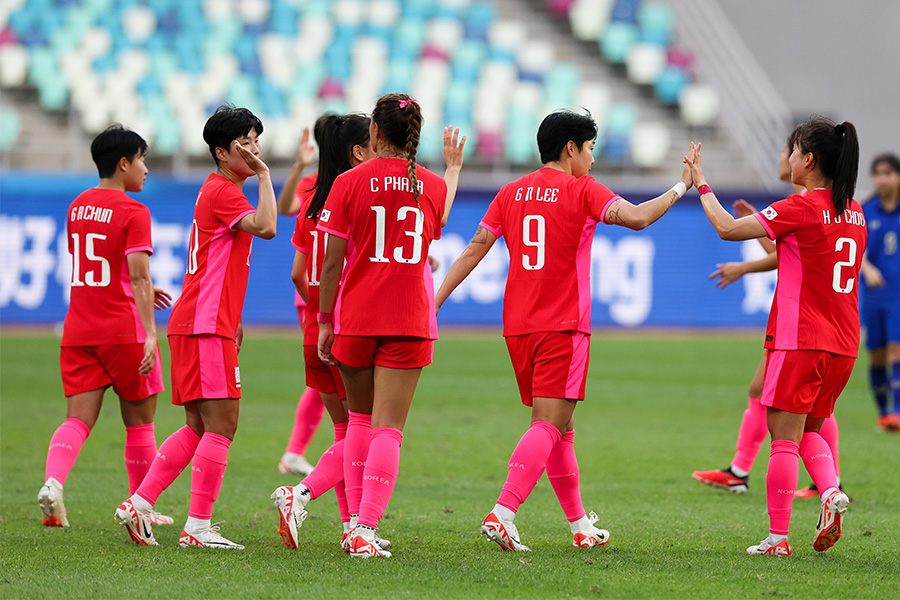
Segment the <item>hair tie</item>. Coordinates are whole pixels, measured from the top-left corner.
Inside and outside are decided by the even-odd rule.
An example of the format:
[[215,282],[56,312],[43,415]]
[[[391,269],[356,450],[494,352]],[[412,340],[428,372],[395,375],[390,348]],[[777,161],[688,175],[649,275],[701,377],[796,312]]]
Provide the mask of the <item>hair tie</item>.
[[835,133],[842,136],[846,133],[846,129],[845,125],[842,123],[835,126]]
[[410,100],[405,100],[399,101],[399,107],[402,109],[406,107],[409,104],[418,101],[415,99],[408,99]]

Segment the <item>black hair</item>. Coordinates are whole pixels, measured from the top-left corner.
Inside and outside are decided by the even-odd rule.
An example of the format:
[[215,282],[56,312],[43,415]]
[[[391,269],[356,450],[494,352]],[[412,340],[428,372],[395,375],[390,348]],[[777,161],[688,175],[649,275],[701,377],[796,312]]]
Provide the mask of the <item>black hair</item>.
[[573,141],[581,151],[586,141],[597,139],[598,128],[589,111],[585,110],[584,115],[568,110],[560,110],[547,115],[540,124],[537,134],[537,142],[542,164],[560,160],[564,148],[569,141]]
[[93,139],[90,149],[93,161],[97,167],[100,178],[107,178],[114,175],[119,161],[124,158],[131,162],[138,157],[146,155],[148,148],[147,142],[138,134],[126,128],[120,124],[116,123],[111,125]]
[[871,163],[871,174],[874,175],[877,167],[881,164],[886,164],[896,173],[900,174],[900,160],[894,153],[883,153],[876,156]]
[[334,114],[327,114],[318,119],[315,126],[315,136],[320,149],[319,156],[318,173],[314,187],[315,192],[305,216],[316,221],[335,180],[339,175],[352,167],[351,156],[353,148],[357,145],[365,147],[369,145],[369,117],[361,114],[352,114],[341,116]]
[[232,141],[249,134],[250,130],[255,128],[257,136],[263,134],[263,125],[260,119],[247,108],[237,108],[229,104],[218,106],[215,112],[206,122],[203,132],[203,139],[208,145],[210,153],[217,166],[220,162],[216,155],[216,148],[223,148],[229,152]]
[[377,102],[372,114],[372,119],[378,126],[387,139],[392,145],[406,153],[408,165],[408,175],[412,191],[418,205],[419,193],[416,166],[416,156],[423,119],[419,104],[408,95],[395,93],[382,96]]
[[853,198],[858,174],[859,160],[859,147],[856,129],[852,123],[846,121],[838,125],[823,116],[814,116],[796,127],[792,136],[797,147],[804,153],[812,153],[817,165],[825,176],[832,180],[832,202],[838,216],[842,215]]

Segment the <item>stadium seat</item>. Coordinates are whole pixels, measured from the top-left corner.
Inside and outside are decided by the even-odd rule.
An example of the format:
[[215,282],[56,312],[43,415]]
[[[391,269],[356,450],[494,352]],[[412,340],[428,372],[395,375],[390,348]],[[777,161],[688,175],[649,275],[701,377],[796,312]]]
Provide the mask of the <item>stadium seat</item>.
[[670,146],[670,133],[665,124],[657,122],[644,122],[636,125],[632,131],[629,140],[632,162],[638,167],[652,169],[660,167],[666,159]]
[[689,82],[689,77],[687,73],[680,68],[670,65],[663,69],[659,76],[654,84],[654,91],[657,98],[666,105],[674,105],[678,103],[679,95],[681,91]]
[[0,151],[8,151],[14,148],[18,140],[21,129],[21,117],[17,110],[11,107],[4,107],[0,109]]
[[691,84],[684,87],[679,95],[678,102],[682,118],[691,127],[709,127],[713,125],[718,117],[720,106],[719,96],[711,86],[703,84]]
[[568,14],[571,28],[575,37],[583,41],[594,41],[598,39],[606,28],[610,17],[610,9],[614,0],[575,0],[571,6]]
[[655,82],[666,65],[666,58],[665,51],[655,44],[639,43],[634,45],[628,53],[626,60],[626,67],[629,80],[640,85],[649,85]]
[[663,48],[669,46],[674,20],[674,16],[669,6],[658,2],[643,2],[638,11],[638,22],[640,29],[641,42],[654,44]]
[[603,56],[609,63],[618,64],[624,63],[630,49],[637,42],[638,36],[638,31],[634,24],[626,22],[611,22],[601,35],[600,42]]
[[30,56],[27,48],[17,43],[11,43],[0,46],[0,83],[4,87],[16,88],[22,86],[26,81],[29,69]]

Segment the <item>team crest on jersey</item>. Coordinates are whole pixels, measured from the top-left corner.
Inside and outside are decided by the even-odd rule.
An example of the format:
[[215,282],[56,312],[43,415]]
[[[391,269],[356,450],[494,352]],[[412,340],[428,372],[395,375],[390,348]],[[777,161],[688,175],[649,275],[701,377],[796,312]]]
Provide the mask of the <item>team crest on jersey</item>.
[[770,220],[770,221],[776,218],[778,214],[776,210],[770,206],[762,211],[763,216]]
[[331,210],[323,209],[320,216],[320,220],[323,222],[328,222],[330,218],[331,214]]

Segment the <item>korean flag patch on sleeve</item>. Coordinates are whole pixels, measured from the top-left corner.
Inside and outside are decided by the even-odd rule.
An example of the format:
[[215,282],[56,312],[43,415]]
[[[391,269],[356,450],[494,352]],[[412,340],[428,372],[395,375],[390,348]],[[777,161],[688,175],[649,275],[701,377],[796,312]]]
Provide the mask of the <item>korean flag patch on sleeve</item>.
[[331,211],[326,209],[323,209],[320,216],[320,220],[327,223],[329,220],[331,215]]
[[761,213],[766,219],[771,221],[777,217],[778,215],[777,211],[771,206],[770,206],[761,211]]

